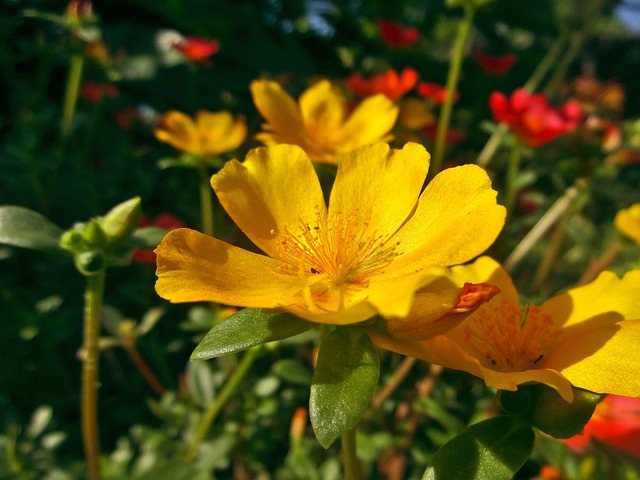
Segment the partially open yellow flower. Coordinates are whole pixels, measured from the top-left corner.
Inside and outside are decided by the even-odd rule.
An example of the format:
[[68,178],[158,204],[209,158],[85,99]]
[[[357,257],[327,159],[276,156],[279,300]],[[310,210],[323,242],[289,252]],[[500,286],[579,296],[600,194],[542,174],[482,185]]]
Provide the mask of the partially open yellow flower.
[[243,164],[234,159],[212,178],[211,183],[222,205],[238,226],[267,256],[250,252],[189,229],[177,229],[168,234],[157,249],[157,293],[173,302],[212,301],[235,306],[283,309],[311,321],[334,324],[356,323],[378,314],[388,317],[405,317],[411,308],[414,292],[427,283],[445,266],[468,261],[484,251],[495,239],[504,224],[505,208],[496,204],[496,194],[485,171],[473,164],[452,168],[440,173],[421,191],[429,165],[429,154],[419,144],[408,144],[401,150],[391,150],[387,144],[379,143],[364,147],[341,157],[328,208],[311,160],[299,147],[288,144],[251,150]]
[[488,386],[503,390],[517,390],[518,385],[529,383],[541,383],[552,387],[567,401],[573,401],[572,386],[598,393],[609,393],[635,397],[640,396],[640,357],[637,352],[640,339],[640,270],[629,272],[621,279],[611,272],[603,272],[593,283],[567,291],[550,299],[540,306],[528,305],[521,309],[517,292],[510,278],[497,262],[487,257],[482,257],[472,264],[452,268],[450,277],[458,286],[465,282],[486,282],[500,288],[501,293],[480,307],[460,325],[444,334],[425,341],[410,341],[390,338],[377,334],[370,334],[379,346],[399,353],[418,358],[450,368],[466,371],[483,379]]
[[179,150],[196,155],[216,155],[236,149],[245,140],[247,133],[247,126],[243,117],[234,118],[230,112],[224,111],[216,112],[200,111],[196,114],[195,121],[184,113],[177,111],[169,111],[160,119],[160,125],[154,132],[157,139],[163,142],[168,143]]
[[614,220],[615,225],[619,231],[639,245],[640,245],[640,203],[637,203],[628,208],[618,212]]
[[298,103],[274,81],[258,80],[251,83],[251,90],[255,105],[267,122],[263,127],[264,131],[254,137],[266,145],[291,144],[301,146],[309,157],[316,162],[337,163],[337,155],[350,152],[367,144],[392,139],[389,134],[395,123],[398,113],[398,107],[383,94],[374,95],[364,100],[349,114],[348,101],[327,81],[320,81],[308,89],[300,96]]

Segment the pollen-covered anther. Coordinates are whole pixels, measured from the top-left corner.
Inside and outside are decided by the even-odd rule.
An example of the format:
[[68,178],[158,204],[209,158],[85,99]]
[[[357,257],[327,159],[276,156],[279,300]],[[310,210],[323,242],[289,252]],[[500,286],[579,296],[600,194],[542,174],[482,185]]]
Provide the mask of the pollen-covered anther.
[[481,305],[487,302],[501,292],[500,289],[496,286],[486,283],[480,283],[476,284],[467,282],[463,286],[458,295],[456,304],[449,313],[450,314],[462,313],[469,312],[476,309]]
[[489,363],[489,367],[502,371],[523,371],[533,367],[543,360],[546,352],[552,349],[561,335],[560,330],[554,328],[551,317],[535,305],[525,305],[523,312],[519,307],[503,301],[498,305],[486,304],[464,324],[464,339],[472,344],[479,351],[483,353],[482,358]]

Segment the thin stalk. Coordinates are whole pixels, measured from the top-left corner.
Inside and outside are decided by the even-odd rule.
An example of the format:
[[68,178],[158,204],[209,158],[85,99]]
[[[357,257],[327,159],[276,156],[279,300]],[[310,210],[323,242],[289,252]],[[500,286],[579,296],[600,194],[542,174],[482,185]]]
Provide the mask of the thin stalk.
[[571,41],[568,49],[558,63],[555,72],[549,80],[543,92],[545,95],[549,95],[554,92],[565,77],[570,66],[576,57],[581,52],[587,36],[583,31],[575,32],[571,37]]
[[69,73],[67,79],[65,95],[63,106],[63,113],[61,121],[61,130],[63,141],[66,140],[70,132],[72,125],[82,78],[84,65],[84,58],[82,54],[77,53],[71,56]]
[[125,347],[130,357],[137,368],[150,386],[159,396],[163,396],[166,391],[164,387],[154,374],[134,344],[125,346]]
[[517,191],[516,184],[522,158],[523,154],[523,146],[519,141],[515,141],[513,144],[507,167],[504,203],[507,210],[507,214],[512,217],[514,214]]
[[[527,82],[522,88],[529,93],[535,92],[542,80],[557,61],[568,39],[568,34],[563,34],[554,44],[538,65]],[[487,168],[490,161],[501,144],[508,130],[507,124],[499,124],[496,128],[478,156],[476,163],[483,168]]]
[[[559,256],[566,237],[566,230],[563,222],[557,223],[551,236],[549,248],[548,247],[544,257],[537,270],[533,280],[532,292],[537,292],[547,279],[553,268]],[[565,219],[567,216],[565,213]]]
[[593,280],[612,263],[615,258],[621,253],[624,247],[623,243],[617,240],[616,239],[602,255],[591,264],[578,281],[577,286],[585,285]]
[[194,439],[187,452],[187,458],[191,460],[195,459],[198,448],[208,433],[214,421],[222,409],[237,389],[238,386],[248,372],[261,348],[262,347],[255,347],[248,350],[220,393],[205,413],[204,417],[197,430]]
[[213,204],[212,188],[210,184],[210,176],[206,166],[202,165],[198,169],[200,184],[199,182],[200,197],[201,225],[203,233],[210,236],[214,236],[214,227]]
[[472,3],[468,3],[464,5],[464,15],[457,32],[448,73],[446,87],[446,96],[439,115],[438,125],[433,158],[431,164],[430,172],[433,176],[438,173],[442,167],[446,145],[446,137],[449,127],[452,114],[455,93],[457,89],[463,60],[464,56],[465,46],[472,29],[475,10]]
[[398,387],[406,377],[417,360],[413,357],[405,357],[394,373],[392,377],[382,389],[375,394],[371,402],[371,409],[376,411],[381,407],[384,402]]
[[84,343],[83,348],[84,353],[82,373],[81,411],[82,419],[82,427],[85,455],[87,463],[88,476],[89,480],[97,480],[101,479],[100,470],[100,450],[98,430],[97,401],[99,357],[98,343],[103,301],[105,281],[105,272],[87,277],[87,285],[85,293]]
[[360,480],[361,476],[360,467],[356,454],[356,429],[349,429],[342,433],[341,437],[342,447],[342,456],[345,480]]

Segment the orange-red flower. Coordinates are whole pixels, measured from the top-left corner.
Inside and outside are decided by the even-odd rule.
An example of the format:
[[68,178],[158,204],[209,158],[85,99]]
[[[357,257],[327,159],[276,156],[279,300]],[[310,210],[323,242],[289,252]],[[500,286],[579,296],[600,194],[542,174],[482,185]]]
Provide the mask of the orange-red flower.
[[478,63],[484,72],[490,75],[502,75],[509,71],[517,61],[518,57],[514,54],[508,54],[501,56],[491,56],[481,52],[476,52],[475,58]]
[[571,132],[576,128],[583,118],[579,102],[571,101],[559,107],[551,107],[548,103],[547,97],[541,94],[530,94],[522,89],[516,89],[510,98],[499,92],[495,92],[490,96],[489,103],[496,121],[506,123],[509,127],[523,142],[532,147],[537,147],[545,144],[564,134]]
[[601,442],[624,450],[632,454],[640,457],[640,399],[614,395],[609,395],[602,402],[598,404],[591,419],[584,428],[583,433],[570,438],[563,441],[573,450],[580,451],[594,438]]
[[380,93],[384,94],[393,101],[397,101],[414,87],[418,81],[419,75],[413,68],[407,67],[399,74],[393,69],[389,69],[385,72],[374,76],[367,80],[359,73],[354,74],[347,78],[345,82],[346,86],[355,94],[362,98],[368,97]]
[[181,41],[177,42],[172,45],[174,49],[179,51],[188,59],[195,62],[201,61],[215,54],[219,51],[219,43],[215,40],[210,40],[199,37],[191,36],[185,38]]
[[114,98],[119,95],[119,91],[115,85],[107,83],[88,82],[82,86],[79,93],[80,97],[89,102],[95,104],[100,104],[107,98]]
[[[445,101],[447,92],[446,88],[436,83],[428,82],[422,82],[417,86],[418,94],[424,98],[431,100],[434,104],[439,105]],[[459,96],[458,92],[454,92],[454,102],[458,100]]]
[[378,23],[379,32],[382,39],[387,45],[394,47],[404,47],[415,43],[420,39],[420,34],[416,28],[406,26],[401,24],[380,19]]
[[[449,129],[446,134],[445,140],[448,145],[456,145],[466,140],[466,136],[464,132],[456,130]],[[435,123],[426,126],[423,130],[423,133],[428,137],[435,140],[437,133],[437,126]]]

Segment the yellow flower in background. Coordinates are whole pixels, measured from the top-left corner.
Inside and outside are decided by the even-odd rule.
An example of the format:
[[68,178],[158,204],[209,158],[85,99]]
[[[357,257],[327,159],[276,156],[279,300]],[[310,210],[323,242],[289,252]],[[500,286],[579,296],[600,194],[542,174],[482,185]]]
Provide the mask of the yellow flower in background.
[[415,357],[450,368],[466,371],[483,379],[488,386],[503,390],[517,390],[518,385],[533,383],[545,384],[553,388],[567,401],[573,401],[572,386],[598,393],[608,393],[636,397],[640,396],[640,357],[637,353],[640,339],[640,270],[630,271],[621,280],[611,272],[604,272],[590,284],[569,290],[546,301],[541,306],[527,305],[521,308],[518,294],[510,278],[497,262],[487,257],[482,257],[472,264],[452,268],[450,278],[457,286],[465,282],[485,282],[498,287],[502,292],[470,314],[463,323],[446,333],[425,341],[411,341],[370,334],[379,346],[406,355]]
[[637,203],[626,209],[619,211],[616,215],[614,222],[618,230],[626,236],[633,240],[636,244],[640,245],[640,203]]
[[194,119],[179,111],[168,111],[161,119],[158,127],[154,132],[157,139],[170,145],[186,153],[197,155],[216,155],[234,150],[243,143],[247,134],[247,126],[243,117],[234,118],[230,112],[224,111],[216,112],[198,111]]
[[223,207],[250,240],[269,256],[253,253],[189,229],[178,229],[169,233],[157,248],[158,279],[156,289],[160,296],[173,302],[211,301],[234,306],[283,309],[311,321],[334,324],[354,324],[378,314],[388,317],[404,317],[410,311],[415,291],[428,283],[446,266],[468,261],[490,247],[505,222],[505,208],[496,204],[496,194],[485,171],[473,164],[452,168],[440,173],[421,191],[429,166],[429,154],[419,144],[408,144],[401,150],[390,149],[387,144],[377,143],[339,157],[339,167],[327,208],[312,162],[302,149],[290,144],[251,150],[243,164],[233,159],[210,181]]
[[401,125],[408,130],[413,131],[420,130],[430,125],[434,125],[436,122],[436,118],[427,102],[414,98],[407,98],[402,101],[399,119]]
[[314,162],[337,163],[337,156],[378,141],[387,141],[392,138],[389,134],[395,123],[398,113],[398,107],[383,94],[372,96],[360,102],[350,114],[348,101],[327,81],[320,81],[302,93],[297,103],[278,83],[265,80],[258,80],[251,83],[251,90],[256,107],[267,122],[263,127],[263,131],[254,137],[266,145],[289,144],[300,146]]

